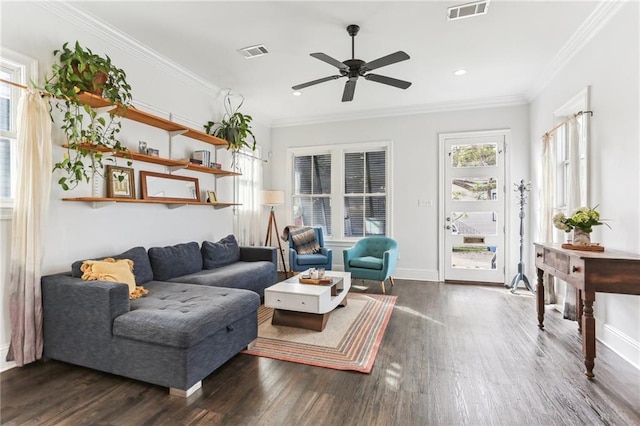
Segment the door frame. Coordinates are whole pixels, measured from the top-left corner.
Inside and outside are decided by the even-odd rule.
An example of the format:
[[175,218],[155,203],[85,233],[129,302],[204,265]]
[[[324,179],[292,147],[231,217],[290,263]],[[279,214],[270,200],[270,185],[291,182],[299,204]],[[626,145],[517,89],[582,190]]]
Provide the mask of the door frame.
[[438,279],[441,283],[445,281],[445,228],[446,224],[445,217],[445,161],[449,158],[445,151],[445,140],[456,138],[468,138],[494,136],[500,136],[504,137],[504,170],[505,174],[504,181],[504,241],[504,273],[505,285],[511,280],[509,272],[511,269],[506,265],[510,265],[512,261],[511,256],[512,251],[511,234],[511,216],[513,213],[513,191],[509,184],[511,182],[510,151],[509,147],[511,143],[511,129],[507,128],[503,129],[442,133],[438,133],[439,143],[439,180],[438,199],[439,203],[438,216]]

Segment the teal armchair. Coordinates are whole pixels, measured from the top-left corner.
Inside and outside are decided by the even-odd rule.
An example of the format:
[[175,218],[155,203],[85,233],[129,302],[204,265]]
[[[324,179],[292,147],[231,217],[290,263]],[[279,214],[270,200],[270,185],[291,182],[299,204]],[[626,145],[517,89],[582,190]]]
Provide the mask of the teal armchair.
[[344,268],[345,272],[351,272],[351,278],[380,281],[381,285],[382,293],[385,293],[385,281],[388,277],[392,286],[394,285],[392,274],[396,266],[398,255],[398,245],[396,241],[390,238],[384,237],[365,237],[357,242],[354,246],[343,251]]

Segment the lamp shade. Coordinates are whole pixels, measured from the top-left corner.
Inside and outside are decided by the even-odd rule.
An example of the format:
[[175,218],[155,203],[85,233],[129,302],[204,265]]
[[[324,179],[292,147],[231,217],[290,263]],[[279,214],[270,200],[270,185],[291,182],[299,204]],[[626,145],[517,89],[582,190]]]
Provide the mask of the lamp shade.
[[283,205],[285,202],[284,191],[278,190],[263,190],[262,193],[263,200],[263,204],[268,206]]

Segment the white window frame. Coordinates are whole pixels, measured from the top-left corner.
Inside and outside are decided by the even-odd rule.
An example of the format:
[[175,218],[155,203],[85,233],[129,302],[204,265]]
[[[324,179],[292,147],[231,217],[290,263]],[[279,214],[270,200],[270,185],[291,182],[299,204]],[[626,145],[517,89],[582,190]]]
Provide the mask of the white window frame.
[[[569,216],[572,212],[568,211],[568,196],[569,190],[568,173],[570,169],[569,148],[569,125],[567,123],[556,131],[556,204],[554,208],[554,212],[562,212]],[[578,118],[580,126],[580,169],[581,187],[580,206],[589,206],[588,152],[589,138],[589,114],[583,114]],[[579,111],[590,111],[590,87],[588,86],[581,91],[554,112],[554,120],[557,124]],[[553,283],[556,296],[555,310],[563,313],[564,307],[565,282],[559,279],[554,279]],[[554,228],[554,241],[559,242],[563,241],[565,237],[565,232]]]
[[393,221],[392,214],[393,210],[392,171],[393,145],[391,141],[376,141],[347,144],[342,144],[289,148],[287,152],[287,173],[286,196],[287,222],[292,224],[293,216],[294,164],[294,157],[327,154],[331,154],[331,185],[332,191],[330,195],[331,211],[332,235],[325,236],[326,240],[334,242],[355,242],[363,237],[344,237],[344,226],[345,208],[344,204],[345,192],[344,153],[367,152],[379,150],[386,150],[386,181],[385,185],[386,191],[386,236],[393,238]]
[[[557,173],[556,186],[557,202],[555,207],[556,211],[561,211],[567,214],[571,214],[567,209],[569,185],[568,178],[568,174],[571,167],[569,155],[569,124],[567,123],[556,131],[556,161]],[[581,189],[580,206],[589,206],[588,193],[589,182],[588,179],[588,162],[589,114],[582,114],[578,119],[580,130],[580,139],[579,148]],[[588,86],[561,107],[554,111],[554,118],[555,122],[559,122],[563,121],[577,112],[589,110],[589,88]]]
[[[34,59],[1,46],[0,47],[0,65],[4,71],[10,72],[13,76],[12,81],[25,86],[30,86],[32,82],[38,82],[38,62]],[[15,154],[16,150],[17,134],[17,105],[22,93],[22,89],[17,87],[11,86],[12,98],[16,101],[12,103],[12,118],[10,132],[0,130],[0,137],[7,138],[13,141],[11,148],[12,173],[11,178],[12,194],[15,189],[15,167],[17,163]],[[13,198],[0,198],[0,219],[11,219],[14,203]]]
[[[363,238],[365,235],[354,237],[348,237],[344,235],[346,231],[344,228],[344,222],[346,219],[346,209],[344,205],[344,200],[348,198],[356,199],[357,198],[365,199],[369,197],[378,197],[382,196],[385,197],[385,231],[387,228],[386,223],[388,220],[387,216],[388,212],[386,205],[389,192],[389,187],[387,186],[388,180],[386,173],[387,173],[387,159],[385,155],[385,193],[370,193],[366,192],[358,193],[348,193],[344,192],[346,184],[344,167],[342,175],[343,179],[342,184],[342,190],[343,194],[342,198],[343,206],[343,217],[342,221],[343,225],[342,234],[342,238],[347,240]],[[345,164],[345,156],[348,154],[364,154],[372,152],[377,152],[384,151],[386,155],[386,149],[382,149],[379,147],[364,149],[360,147],[356,149],[343,150],[342,154],[342,163]],[[366,225],[363,221],[363,227],[366,234]],[[365,220],[364,215],[366,211],[366,207],[363,211],[363,220]],[[366,175],[364,175],[365,181],[366,183]]]

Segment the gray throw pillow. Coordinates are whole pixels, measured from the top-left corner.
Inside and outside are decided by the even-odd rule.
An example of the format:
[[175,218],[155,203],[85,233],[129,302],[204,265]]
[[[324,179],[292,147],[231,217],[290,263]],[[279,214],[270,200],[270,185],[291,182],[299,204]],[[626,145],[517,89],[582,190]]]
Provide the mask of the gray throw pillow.
[[202,244],[202,254],[204,269],[213,269],[240,261],[240,250],[236,239],[234,235],[230,234],[217,242],[204,241]]
[[153,272],[154,279],[160,281],[166,281],[173,278],[198,272],[202,270],[203,262],[198,243],[194,242],[189,242],[172,246],[160,247],[153,247],[148,250],[149,258]]
[[134,265],[133,273],[134,273],[136,285],[139,286],[149,281],[153,280],[154,276],[146,249],[143,247],[135,247],[124,252],[118,255],[109,256],[105,256],[98,258],[81,260],[77,261],[72,264],[72,276],[78,278],[82,277],[83,274],[81,270],[82,263],[86,260],[101,260],[105,258],[124,259],[129,259],[133,261]]

